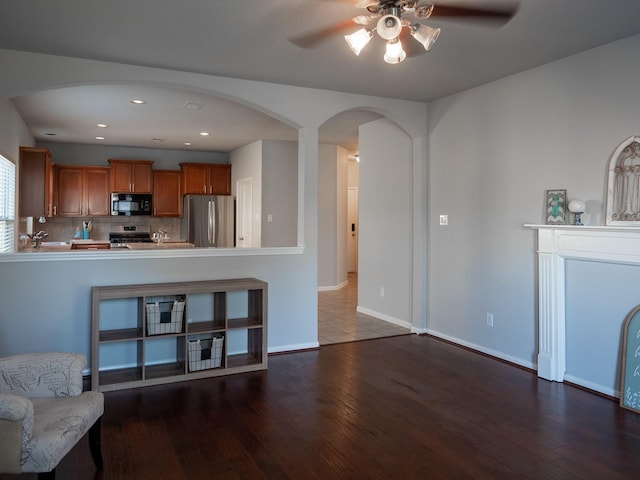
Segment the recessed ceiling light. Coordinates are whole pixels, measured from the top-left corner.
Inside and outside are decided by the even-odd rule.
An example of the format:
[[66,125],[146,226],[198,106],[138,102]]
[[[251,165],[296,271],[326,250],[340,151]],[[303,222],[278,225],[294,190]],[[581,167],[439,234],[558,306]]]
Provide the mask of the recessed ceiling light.
[[185,108],[194,110],[198,110],[202,108],[204,104],[197,102],[188,101],[182,106]]
[[152,142],[164,142],[164,139],[155,137],[153,139],[152,137]]
[[48,136],[55,136],[58,134],[50,132],[46,132],[45,135]]
[[95,140],[105,140],[105,137],[99,136],[94,137],[97,139]]
[[200,132],[200,135],[203,136],[208,136],[211,134],[208,132]]
[[131,103],[139,105],[142,104],[147,103],[143,100],[139,99],[134,99],[130,100]]
[[184,142],[185,147],[186,146],[190,146],[192,145],[191,142]]
[[101,128],[107,128],[109,125],[101,123],[99,123],[95,125],[98,127]]

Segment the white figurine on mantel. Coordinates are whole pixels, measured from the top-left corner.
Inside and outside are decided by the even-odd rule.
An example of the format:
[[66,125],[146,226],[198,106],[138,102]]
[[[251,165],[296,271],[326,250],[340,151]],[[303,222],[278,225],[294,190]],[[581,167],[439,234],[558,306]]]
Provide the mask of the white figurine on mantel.
[[581,218],[581,216],[585,211],[586,205],[584,201],[578,200],[573,200],[569,202],[568,207],[569,211],[574,214],[574,220],[573,224],[579,226],[583,225]]

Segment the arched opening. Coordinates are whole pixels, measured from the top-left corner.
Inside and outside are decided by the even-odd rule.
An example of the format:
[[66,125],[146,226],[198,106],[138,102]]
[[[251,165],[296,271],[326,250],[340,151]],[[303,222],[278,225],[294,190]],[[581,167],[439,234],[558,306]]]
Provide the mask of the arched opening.
[[[180,170],[180,162],[232,164],[231,174],[232,196],[237,199],[236,186],[239,180],[251,180],[253,194],[251,223],[255,228],[251,248],[293,246],[298,244],[298,129],[282,120],[236,100],[199,90],[155,83],[133,83],[82,85],[45,90],[13,97],[11,101],[34,136],[38,146],[47,148],[52,152],[54,161],[59,165],[107,166],[109,158],[144,160],[154,160],[153,168],[161,170]],[[170,218],[156,219],[152,218],[152,231],[160,228],[174,237],[180,236],[179,220]],[[69,224],[54,218],[47,225],[51,237],[67,240]],[[142,104],[132,104],[133,99],[143,100]]]
[[[411,178],[412,150],[410,137],[393,122],[388,120],[381,114],[366,110],[350,110],[333,117],[319,128],[320,138],[327,138],[326,131],[352,132],[351,143],[336,144],[320,143],[318,158],[318,264],[319,306],[319,341],[321,345],[408,333],[410,328],[406,321],[410,316],[411,296],[398,292],[395,287],[397,280],[379,278],[385,274],[380,272],[379,265],[384,262],[379,253],[372,255],[369,246],[380,247],[379,241],[387,242],[394,237],[375,231],[380,228],[383,232],[400,217],[403,225],[396,229],[407,233],[406,239],[410,238],[411,223],[406,223],[411,207]],[[399,256],[398,264],[411,270],[410,247],[397,250],[387,249],[389,257]],[[359,136],[360,126],[378,124],[384,133],[380,135],[366,133],[363,145]],[[377,204],[386,195],[388,200],[382,202],[392,208],[399,198],[404,205],[397,213]],[[397,310],[389,302],[403,303],[403,321],[390,314]],[[364,253],[363,261],[350,259],[353,250],[360,251],[360,244]],[[387,140],[394,146],[394,156],[383,153],[389,145],[385,146]],[[369,291],[375,283],[376,299],[366,291],[361,294],[359,285]],[[401,193],[385,190],[384,176],[393,179],[388,187]],[[365,183],[361,185],[360,168],[364,163]],[[361,228],[360,205],[365,219]],[[406,283],[409,274],[405,271],[405,278],[399,283]],[[387,288],[391,295],[385,298]],[[376,219],[375,210],[381,213]],[[404,293],[411,290],[408,284]]]

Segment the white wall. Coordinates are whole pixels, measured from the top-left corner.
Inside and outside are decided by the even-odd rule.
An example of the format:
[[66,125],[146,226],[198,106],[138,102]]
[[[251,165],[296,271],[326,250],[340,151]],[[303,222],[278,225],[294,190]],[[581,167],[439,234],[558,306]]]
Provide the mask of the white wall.
[[298,142],[265,140],[262,143],[262,247],[269,247],[295,246],[297,242],[297,222],[298,186],[297,182],[298,172]]
[[413,229],[411,140],[406,133],[388,119],[382,119],[359,126],[360,153],[359,176],[359,225],[358,310],[406,326],[411,326],[412,284],[412,233]]
[[[578,198],[589,202],[585,223],[603,224],[606,174],[609,157],[621,141],[639,133],[640,95],[640,64],[630,61],[640,50],[640,35],[589,51],[434,102],[430,106],[429,133],[430,151],[429,174],[429,287],[428,328],[430,332],[528,366],[533,366],[537,349],[536,257],[533,231],[523,228],[524,223],[543,223],[542,206],[545,189],[567,188],[569,199]],[[568,358],[568,375],[612,390],[618,381],[610,373],[605,377],[597,369],[598,358],[583,352],[584,362],[579,368],[575,359]],[[574,281],[615,281],[599,273],[607,270],[596,265],[588,270],[588,278],[572,275]],[[590,318],[588,305],[573,302],[568,312],[570,325],[576,316]],[[619,317],[618,299],[604,297],[602,306]],[[621,269],[621,285],[633,280],[628,269]],[[439,226],[439,214],[449,214],[449,226]],[[486,326],[486,312],[494,313],[494,328]],[[617,351],[609,351],[609,362],[617,362]],[[636,295],[631,304],[640,303],[640,295]],[[613,325],[614,334],[619,335],[619,327]]]
[[263,166],[262,157],[262,141],[257,141],[235,150],[230,153],[230,157],[232,168],[232,195],[237,196],[236,182],[239,180],[251,178],[252,182],[252,245],[255,247],[261,247],[261,241],[262,225],[260,213],[262,210],[262,170]]

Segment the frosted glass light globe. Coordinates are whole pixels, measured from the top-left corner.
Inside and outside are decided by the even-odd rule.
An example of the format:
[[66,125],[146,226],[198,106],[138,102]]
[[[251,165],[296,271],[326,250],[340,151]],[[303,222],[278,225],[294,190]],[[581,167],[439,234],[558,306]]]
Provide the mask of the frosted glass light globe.
[[586,205],[584,201],[578,200],[573,200],[569,202],[568,207],[569,211],[573,213],[584,213],[585,211]]

